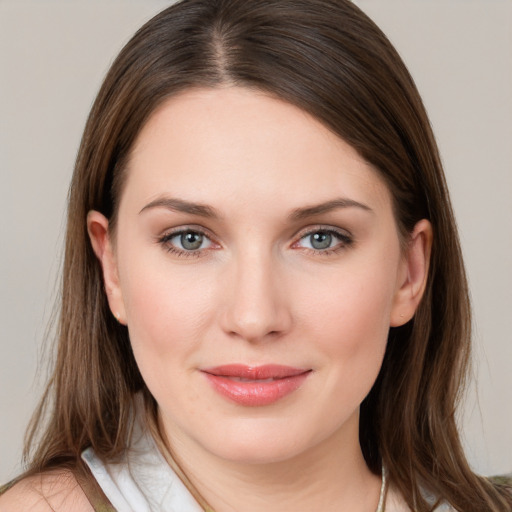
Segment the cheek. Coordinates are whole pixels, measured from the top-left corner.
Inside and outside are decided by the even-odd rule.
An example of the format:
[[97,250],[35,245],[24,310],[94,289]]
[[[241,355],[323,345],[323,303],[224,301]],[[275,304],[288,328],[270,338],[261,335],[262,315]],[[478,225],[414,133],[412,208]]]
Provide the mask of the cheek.
[[143,265],[134,257],[126,262],[122,289],[131,341],[135,357],[143,375],[153,368],[163,368],[174,364],[179,371],[186,371],[187,367],[192,364],[191,358],[201,341],[211,311],[211,287],[187,269],[174,269],[161,261],[152,261],[143,258]]
[[322,355],[330,373],[329,387],[343,391],[348,385],[354,394],[339,393],[339,395],[361,401],[369,391],[379,371],[386,348],[390,322],[390,314],[394,296],[395,280],[390,277],[394,275],[393,270],[379,265],[365,265],[363,269],[351,268],[350,272],[333,273],[330,281],[323,287],[317,288],[316,292],[304,298],[302,309],[306,315],[303,320]]
[[325,286],[319,287],[314,293],[310,293],[304,299],[304,305],[301,309],[306,312],[311,321],[316,318],[319,331],[339,333],[339,340],[350,339],[357,345],[372,341],[366,336],[370,333],[377,335],[386,334],[389,328],[390,316],[394,295],[394,281],[390,279],[391,273],[371,271],[371,267],[366,267],[362,272],[355,271],[333,274]]

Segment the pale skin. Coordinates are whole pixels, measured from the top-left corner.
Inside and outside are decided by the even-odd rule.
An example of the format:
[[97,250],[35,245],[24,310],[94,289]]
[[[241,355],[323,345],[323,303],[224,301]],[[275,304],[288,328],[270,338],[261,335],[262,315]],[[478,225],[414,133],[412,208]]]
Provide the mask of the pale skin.
[[[382,363],[389,327],[402,325],[413,317],[425,287],[432,238],[431,225],[425,220],[418,222],[404,248],[399,239],[389,191],[379,175],[355,150],[303,111],[268,95],[235,87],[190,90],[170,99],[151,116],[132,149],[115,232],[109,231],[108,220],[98,212],[90,212],[87,221],[91,242],[104,271],[105,287],[112,312],[129,330],[134,353],[144,380],[159,405],[160,421],[166,440],[191,481],[216,512],[293,511],[309,510],[375,512],[382,481],[366,467],[358,441],[359,405],[373,385]],[[200,369],[230,363],[287,365],[311,370],[307,379],[295,392],[270,405],[250,407],[231,402],[211,388]],[[387,511],[401,510],[400,500],[390,494]]]

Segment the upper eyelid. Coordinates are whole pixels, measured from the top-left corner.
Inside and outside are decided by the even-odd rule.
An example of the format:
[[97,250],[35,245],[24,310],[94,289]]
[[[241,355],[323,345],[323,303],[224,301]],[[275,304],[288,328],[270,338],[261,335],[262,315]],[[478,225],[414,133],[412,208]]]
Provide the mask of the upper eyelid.
[[337,227],[330,225],[316,225],[308,227],[299,230],[295,236],[295,238],[300,239],[311,234],[322,231],[336,234],[347,237],[353,238],[352,234],[349,230],[342,228]]
[[212,240],[215,238],[210,231],[206,229],[199,226],[189,225],[186,226],[182,226],[174,228],[169,228],[163,231],[163,232],[159,239],[168,239],[181,234],[189,232],[196,232]]

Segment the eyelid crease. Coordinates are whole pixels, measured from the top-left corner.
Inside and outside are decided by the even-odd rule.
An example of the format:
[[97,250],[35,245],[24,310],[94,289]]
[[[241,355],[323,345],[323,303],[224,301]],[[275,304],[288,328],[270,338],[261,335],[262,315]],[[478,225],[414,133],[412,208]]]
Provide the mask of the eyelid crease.
[[175,236],[186,233],[197,233],[202,235],[210,239],[212,238],[211,234],[210,234],[203,228],[199,226],[191,225],[181,226],[174,228],[167,229],[162,236],[159,236],[158,239],[169,239]]
[[354,237],[350,231],[346,229],[341,228],[326,224],[318,224],[313,226],[309,226],[298,231],[294,238],[300,239],[306,236],[319,232],[325,232],[333,234],[345,239],[354,239]]

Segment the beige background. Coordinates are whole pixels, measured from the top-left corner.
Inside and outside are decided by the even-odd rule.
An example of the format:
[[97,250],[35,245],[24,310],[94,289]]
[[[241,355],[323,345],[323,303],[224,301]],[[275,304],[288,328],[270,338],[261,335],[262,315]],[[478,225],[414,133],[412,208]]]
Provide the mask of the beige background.
[[[33,380],[57,281],[67,187],[85,118],[103,76],[116,53],[140,24],[170,2],[159,0],[0,0],[0,415],[0,483],[17,473],[24,428],[45,379]],[[461,421],[470,460],[476,470],[485,474],[512,471],[512,6],[511,0],[358,0],[358,4],[382,27],[405,59],[422,93],[439,141],[460,229],[471,284],[475,313],[475,356],[479,402],[473,385]]]

